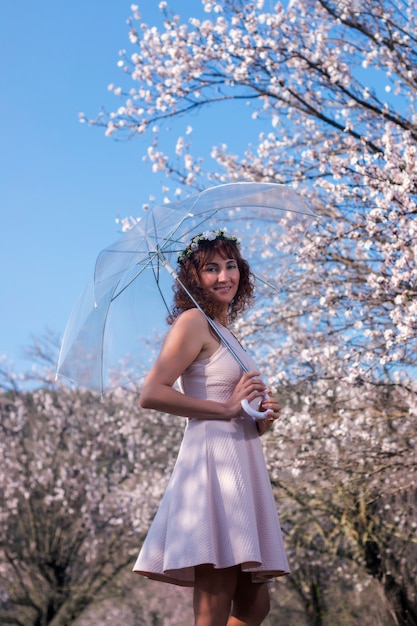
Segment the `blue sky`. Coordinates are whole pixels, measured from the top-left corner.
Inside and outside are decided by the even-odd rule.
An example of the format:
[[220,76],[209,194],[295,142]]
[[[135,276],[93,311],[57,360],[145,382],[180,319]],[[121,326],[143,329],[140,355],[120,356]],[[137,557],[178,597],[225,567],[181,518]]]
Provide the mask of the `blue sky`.
[[[40,336],[48,329],[62,336],[67,318],[92,269],[98,252],[118,237],[116,216],[137,215],[143,202],[152,194],[161,199],[161,180],[151,174],[141,160],[146,141],[118,142],[104,137],[103,131],[78,123],[78,113],[82,111],[93,119],[102,105],[117,106],[118,102],[107,90],[107,84],[120,82],[121,74],[117,66],[118,50],[129,45],[126,20],[130,14],[131,1],[119,0],[44,0],[40,2],[4,0],[0,4],[0,39],[3,45],[0,59],[1,101],[1,146],[0,205],[1,209],[0,278],[1,307],[0,352],[16,372],[30,365],[23,360],[25,350],[32,338]],[[159,15],[158,2],[145,0],[142,13],[147,22],[155,24]],[[200,5],[196,0],[178,0],[169,4],[186,14]]]

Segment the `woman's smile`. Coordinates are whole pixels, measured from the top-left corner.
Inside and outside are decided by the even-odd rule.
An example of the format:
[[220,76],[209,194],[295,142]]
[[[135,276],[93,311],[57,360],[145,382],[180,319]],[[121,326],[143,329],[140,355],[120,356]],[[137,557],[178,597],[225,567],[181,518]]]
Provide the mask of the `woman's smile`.
[[239,286],[240,274],[236,259],[225,259],[217,253],[203,268],[200,275],[201,285],[205,290],[213,296],[220,302],[223,302],[228,305],[232,301],[236,294]]

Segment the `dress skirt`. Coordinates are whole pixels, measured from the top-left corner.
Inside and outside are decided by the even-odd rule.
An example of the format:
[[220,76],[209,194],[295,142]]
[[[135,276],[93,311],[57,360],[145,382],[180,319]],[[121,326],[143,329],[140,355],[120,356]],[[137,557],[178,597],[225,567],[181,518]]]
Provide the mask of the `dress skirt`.
[[243,571],[252,572],[253,580],[261,582],[289,573],[281,530],[256,424],[250,418],[230,421],[189,420],[175,467],[167,488],[133,570],[149,578],[185,586],[194,586],[194,565],[212,564],[217,568],[225,568],[240,564]]

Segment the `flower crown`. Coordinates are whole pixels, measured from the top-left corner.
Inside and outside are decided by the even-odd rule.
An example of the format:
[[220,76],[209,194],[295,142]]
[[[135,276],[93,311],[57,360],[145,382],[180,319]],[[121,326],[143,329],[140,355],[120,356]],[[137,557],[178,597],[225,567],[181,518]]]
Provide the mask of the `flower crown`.
[[190,243],[179,255],[177,261],[178,265],[183,265],[187,258],[188,258],[195,252],[199,250],[199,246],[200,242],[207,241],[212,241],[220,239],[233,242],[238,246],[240,246],[240,242],[235,236],[231,235],[226,235],[223,230],[217,230],[213,231],[206,231],[194,237],[193,238]]

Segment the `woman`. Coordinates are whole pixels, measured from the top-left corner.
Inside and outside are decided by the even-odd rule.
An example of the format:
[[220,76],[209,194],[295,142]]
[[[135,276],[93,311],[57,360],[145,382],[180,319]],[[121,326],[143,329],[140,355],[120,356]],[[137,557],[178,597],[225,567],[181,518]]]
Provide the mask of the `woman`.
[[[173,312],[169,320],[172,325],[157,359],[146,378],[141,394],[141,406],[188,418],[181,449],[169,484],[133,570],[155,580],[194,587],[195,626],[254,626],[262,623],[269,610],[269,594],[266,582],[289,571],[277,514],[259,436],[271,427],[280,410],[277,398],[269,397],[255,365],[227,327],[251,302],[253,293],[252,277],[247,262],[241,258],[238,240],[219,230],[194,237],[190,244],[180,255],[178,277],[249,369],[246,374],[210,325],[205,316],[179,285],[175,288]],[[269,415],[256,421],[243,412],[241,403],[244,399],[258,403]],[[173,388],[178,379],[180,389]]]

